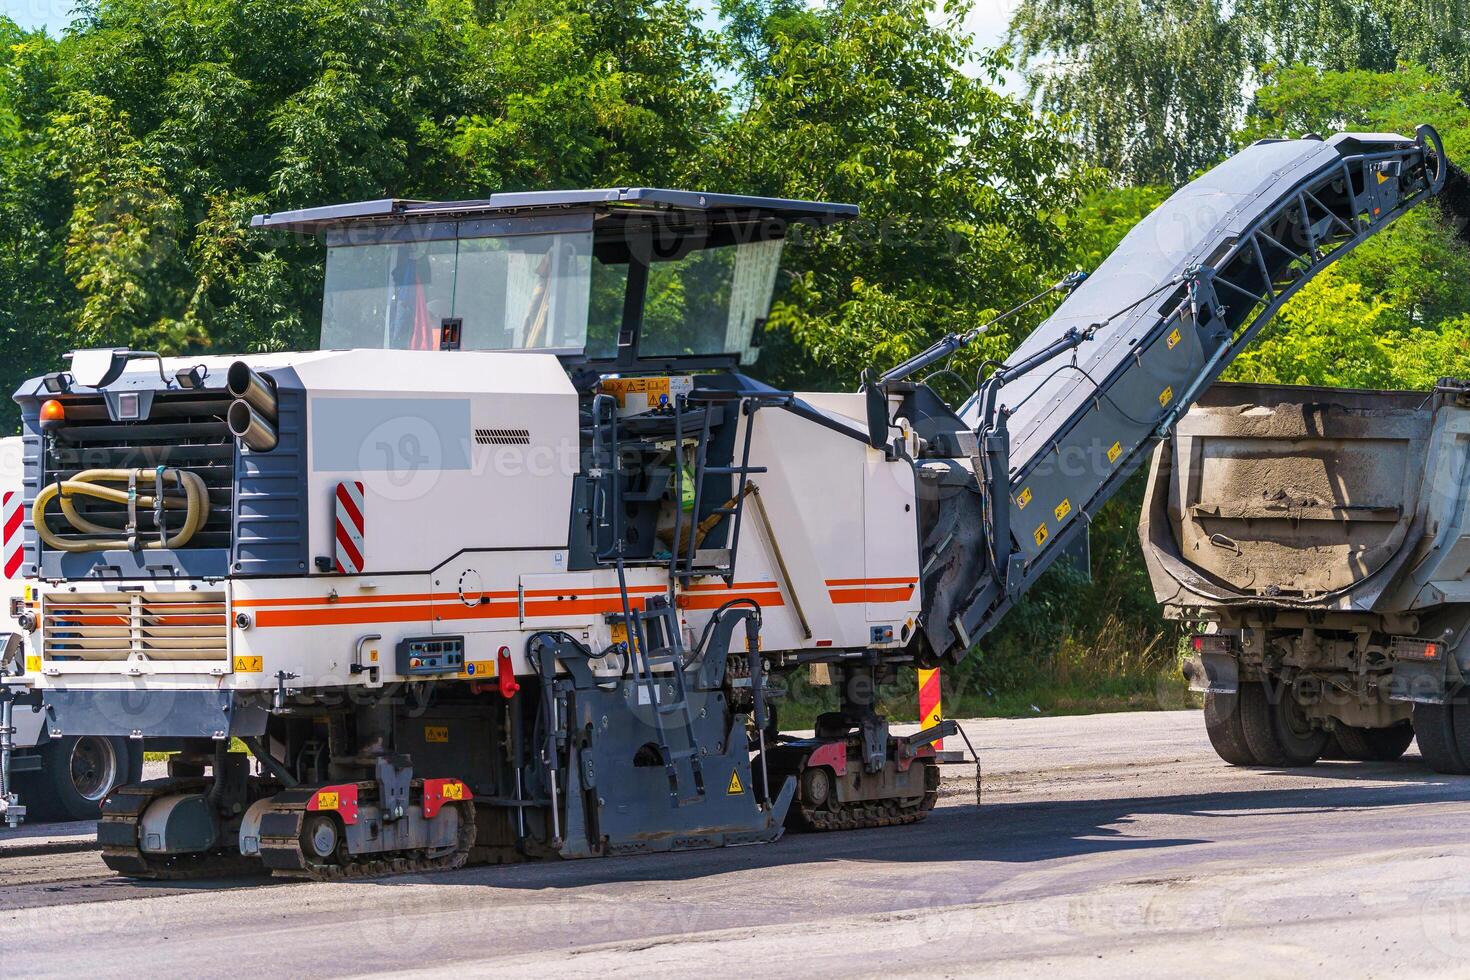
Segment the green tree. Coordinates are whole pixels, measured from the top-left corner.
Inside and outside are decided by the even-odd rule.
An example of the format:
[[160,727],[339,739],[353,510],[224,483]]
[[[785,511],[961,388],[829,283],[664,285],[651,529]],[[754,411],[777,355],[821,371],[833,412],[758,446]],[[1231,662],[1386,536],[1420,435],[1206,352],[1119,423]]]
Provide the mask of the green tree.
[[704,147],[727,123],[728,97],[713,76],[721,45],[700,28],[701,14],[684,0],[509,0],[491,5],[449,0],[195,0],[98,0],[59,42],[0,21],[0,244],[11,259],[0,272],[0,338],[6,345],[6,383],[55,367],[59,351],[90,344],[128,344],[163,351],[276,349],[314,346],[319,322],[322,247],[316,241],[252,233],[251,214],[372,197],[469,197],[515,188],[687,182]]
[[[1090,160],[1110,170],[1121,183],[1179,185],[1194,172],[1216,162],[1234,146],[1233,133],[1250,102],[1247,92],[1295,66],[1342,73],[1350,86],[1357,72],[1388,74],[1400,68],[1422,68],[1440,77],[1457,93],[1470,92],[1470,9],[1463,2],[1407,4],[1381,0],[1021,0],[1010,27],[1018,61],[1040,106],[1075,117],[1080,141]],[[1301,129],[1288,128],[1272,135],[1299,134]]]
[[1242,21],[1220,0],[1022,0],[1012,20],[1011,37],[1033,96],[1045,108],[1074,118],[1077,138],[1091,162],[1105,169],[1117,184],[1182,184],[1194,171],[1218,161],[1232,148],[1232,136],[1245,104],[1244,86],[1249,74]]
[[[46,163],[46,141],[58,65],[57,44],[40,33],[25,33],[8,20],[0,19],[0,166],[0,350],[0,386],[9,394],[43,365],[55,364],[69,346],[77,303],[65,270],[66,220],[70,202],[62,184],[51,175]],[[7,397],[0,412],[0,435],[17,430],[17,413]]]
[[[799,239],[787,247],[790,276],[784,296],[772,312],[772,352],[789,352],[793,342],[806,357],[789,358],[773,379],[781,383],[853,386],[862,368],[892,366],[949,330],[965,330],[1052,280],[1063,263],[1062,223],[1091,178],[1057,134],[1058,122],[993,89],[985,80],[1003,65],[994,54],[978,54],[959,26],[966,6],[949,7],[946,18],[932,23],[927,2],[848,0],[816,7],[794,19],[783,6],[754,30],[770,48],[757,73],[744,60],[750,102],[721,139],[705,147],[706,184],[766,194],[857,203],[864,215],[858,224]],[[965,362],[1008,351],[1033,318],[996,333]]]
[[[1366,387],[1419,387],[1442,375],[1465,373],[1465,326],[1470,320],[1470,259],[1457,227],[1436,208],[1421,208],[1407,214],[1301,290],[1232,368],[1231,377],[1252,380]],[[1431,123],[1445,136],[1447,153],[1453,161],[1470,159],[1470,111],[1446,83],[1416,67],[1391,72],[1326,72],[1300,66],[1276,74],[1256,95],[1255,104],[1241,137],[1243,141],[1281,130],[1328,132],[1347,130],[1412,132],[1417,123]]]

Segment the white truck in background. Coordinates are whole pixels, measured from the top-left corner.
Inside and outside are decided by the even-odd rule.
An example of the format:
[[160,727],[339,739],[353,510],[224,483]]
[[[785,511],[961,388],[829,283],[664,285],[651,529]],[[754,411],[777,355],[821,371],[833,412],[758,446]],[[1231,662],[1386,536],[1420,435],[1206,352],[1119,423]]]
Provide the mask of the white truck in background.
[[[137,781],[141,776],[144,749],[141,742],[119,737],[91,736],[52,738],[46,732],[44,708],[18,703],[12,708],[13,747],[7,773],[0,774],[0,823],[15,823],[22,817],[29,820],[96,820],[102,800],[118,785]],[[24,518],[23,495],[23,445],[21,437],[0,438],[0,644],[6,645],[19,632],[12,613],[13,604],[23,598],[20,558]],[[25,674],[0,679],[17,692],[28,687]]]

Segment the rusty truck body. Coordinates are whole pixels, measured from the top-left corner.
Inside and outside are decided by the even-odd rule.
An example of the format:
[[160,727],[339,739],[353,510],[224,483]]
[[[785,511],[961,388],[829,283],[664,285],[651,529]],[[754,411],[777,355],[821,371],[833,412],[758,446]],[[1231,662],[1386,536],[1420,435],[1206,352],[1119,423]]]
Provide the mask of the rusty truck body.
[[1462,698],[1470,660],[1470,382],[1445,379],[1429,391],[1384,391],[1219,383],[1206,393],[1154,455],[1139,533],[1154,591],[1167,616],[1197,623],[1185,669],[1193,688],[1205,694],[1207,732],[1221,757],[1237,765],[1303,765],[1325,754],[1367,759],[1396,759],[1417,735],[1424,761],[1441,772],[1470,772],[1470,710]]

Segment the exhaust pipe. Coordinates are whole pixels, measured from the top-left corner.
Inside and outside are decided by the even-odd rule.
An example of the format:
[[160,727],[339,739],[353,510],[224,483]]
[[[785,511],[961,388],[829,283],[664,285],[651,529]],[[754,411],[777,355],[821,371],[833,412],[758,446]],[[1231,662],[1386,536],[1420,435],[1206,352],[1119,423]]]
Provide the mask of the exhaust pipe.
[[254,452],[267,452],[275,448],[278,442],[277,428],[248,402],[242,398],[232,402],[227,413],[227,423],[230,431],[239,441]]
[[236,361],[229,369],[227,375],[227,390],[234,398],[244,400],[274,426],[278,417],[277,400],[273,384],[252,369],[242,361]]
[[226,388],[235,399],[227,413],[227,424],[232,434],[253,452],[269,452],[278,444],[278,403],[273,384],[242,361],[236,361],[228,370]]

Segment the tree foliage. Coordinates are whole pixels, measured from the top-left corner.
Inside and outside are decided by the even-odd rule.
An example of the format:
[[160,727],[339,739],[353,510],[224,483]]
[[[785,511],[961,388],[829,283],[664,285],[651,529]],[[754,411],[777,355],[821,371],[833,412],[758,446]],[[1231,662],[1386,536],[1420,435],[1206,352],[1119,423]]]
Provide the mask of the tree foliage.
[[1181,183],[1195,170],[1219,160],[1230,148],[1234,125],[1244,105],[1243,87],[1248,69],[1240,25],[1221,0],[1022,0],[1013,19],[1012,36],[1033,93],[1045,108],[1074,117],[1078,138],[1092,161],[1112,175],[1115,183]]
[[1304,67],[1351,74],[1358,71],[1390,73],[1402,66],[1416,66],[1441,78],[1456,94],[1470,92],[1470,10],[1463,2],[1404,4],[1391,0],[1021,0],[1011,25],[1017,60],[1042,108],[1074,116],[1079,140],[1091,160],[1113,172],[1117,183],[1176,185],[1232,150],[1234,132],[1250,104],[1250,92],[1282,70]]
[[251,214],[374,197],[465,198],[511,189],[649,184],[844,200],[861,205],[868,220],[830,236],[796,242],[763,369],[776,378],[853,386],[857,367],[895,362],[949,327],[967,325],[1057,274],[1061,225],[1088,178],[1053,120],[986,84],[1001,62],[973,50],[958,7],[936,22],[920,0],[837,0],[817,6],[780,0],[725,0],[717,30],[689,0],[191,0],[97,0],[60,39],[22,32],[0,19],[0,127],[9,137],[0,153],[0,245],[11,255],[0,313],[8,385],[55,366],[58,352],[78,346],[121,343],[166,352],[313,347],[319,325],[321,247],[318,242],[249,231]]
[[[944,329],[967,329],[1041,286],[1065,260],[1060,226],[1091,178],[1078,168],[1055,120],[1035,116],[1024,103],[997,93],[985,80],[1003,64],[993,55],[975,54],[967,37],[948,25],[930,26],[927,3],[849,0],[795,19],[783,6],[769,24],[763,68],[749,74],[749,103],[721,139],[707,145],[707,183],[786,197],[850,201],[862,205],[868,220],[807,239],[794,251],[789,292],[773,311],[772,328],[794,339],[807,357],[783,367],[781,381],[851,385],[861,368],[892,366],[925,346]],[[988,353],[1006,352],[1019,337],[1003,332],[989,338]]]

